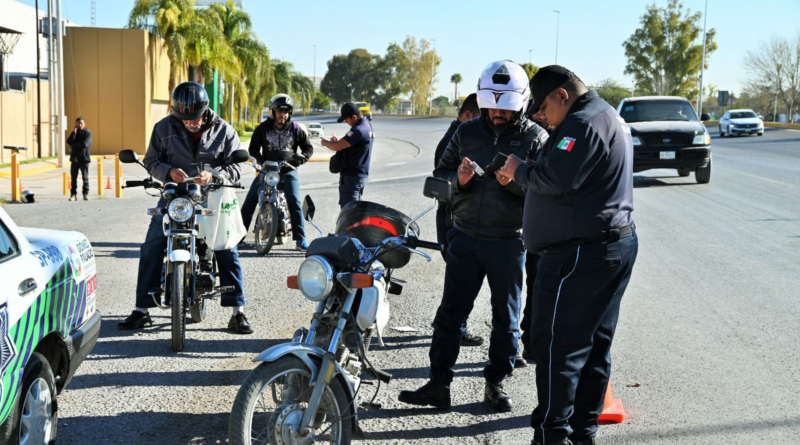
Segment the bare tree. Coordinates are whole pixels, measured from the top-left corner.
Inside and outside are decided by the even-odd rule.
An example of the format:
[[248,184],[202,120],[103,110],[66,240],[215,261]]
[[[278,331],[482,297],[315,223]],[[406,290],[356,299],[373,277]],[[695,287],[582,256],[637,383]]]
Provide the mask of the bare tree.
[[744,63],[752,77],[750,83],[754,87],[768,88],[775,94],[776,92],[786,107],[790,123],[795,113],[800,97],[800,32],[793,38],[773,37],[756,51],[748,51],[745,57]]

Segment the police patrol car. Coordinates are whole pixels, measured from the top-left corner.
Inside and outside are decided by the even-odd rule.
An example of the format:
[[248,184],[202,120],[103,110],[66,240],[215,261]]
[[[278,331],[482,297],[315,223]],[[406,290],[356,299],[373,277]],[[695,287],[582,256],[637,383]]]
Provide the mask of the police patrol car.
[[0,444],[47,444],[55,440],[57,425],[57,395],[66,387],[80,364],[93,348],[98,338],[100,326],[100,314],[96,309],[97,288],[96,263],[91,245],[85,236],[77,232],[22,228],[17,227],[6,212],[0,207]]

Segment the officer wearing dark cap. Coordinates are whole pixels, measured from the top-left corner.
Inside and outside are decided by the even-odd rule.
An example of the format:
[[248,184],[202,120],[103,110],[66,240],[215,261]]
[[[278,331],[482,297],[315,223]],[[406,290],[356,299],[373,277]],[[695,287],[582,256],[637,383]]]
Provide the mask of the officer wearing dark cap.
[[511,155],[500,173],[513,179],[526,190],[523,231],[526,248],[540,255],[533,296],[532,349],[537,366],[536,373],[538,404],[532,415],[533,444],[595,444],[595,437],[611,369],[610,350],[619,314],[620,302],[629,281],[638,250],[638,242],[631,214],[633,209],[632,142],[629,128],[610,105],[600,98],[595,90],[589,91],[575,74],[560,65],[541,68],[530,82],[533,100],[528,112],[546,118],[553,131],[533,166]]
[[340,174],[339,193],[339,206],[343,207],[350,202],[361,201],[368,178],[371,155],[374,139],[374,134],[371,124],[365,119],[357,106],[352,103],[345,103],[341,109],[341,115],[336,122],[346,122],[351,127],[348,133],[340,140],[334,135],[328,140],[322,139],[321,144],[337,153],[330,159],[330,172]]

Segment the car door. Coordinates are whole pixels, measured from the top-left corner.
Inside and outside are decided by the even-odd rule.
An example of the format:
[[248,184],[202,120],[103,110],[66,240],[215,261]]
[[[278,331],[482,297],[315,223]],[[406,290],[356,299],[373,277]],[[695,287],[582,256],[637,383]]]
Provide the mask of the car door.
[[34,294],[34,299],[37,286],[35,279],[31,280],[20,278],[26,277],[31,268],[29,262],[23,253],[20,243],[5,223],[0,218],[0,395],[5,396],[2,380],[6,370],[16,354],[15,344],[10,336],[13,327],[19,319],[18,303],[20,298],[20,293],[27,295]]

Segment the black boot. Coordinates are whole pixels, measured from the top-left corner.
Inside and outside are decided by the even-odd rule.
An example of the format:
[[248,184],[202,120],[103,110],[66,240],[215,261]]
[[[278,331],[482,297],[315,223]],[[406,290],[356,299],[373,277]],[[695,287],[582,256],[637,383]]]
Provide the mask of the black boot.
[[253,329],[249,323],[244,313],[240,312],[232,317],[229,322],[228,329],[236,331],[238,333],[245,334],[249,334],[253,333]]
[[153,322],[148,313],[144,313],[137,310],[134,310],[125,320],[117,324],[118,330],[131,330],[140,329],[144,327],[148,322],[151,326]]
[[520,368],[524,368],[528,366],[527,362],[521,353],[518,353],[515,358],[515,362],[514,367],[515,369]]
[[461,336],[461,346],[471,347],[483,345],[484,339],[480,336],[475,335],[468,332]]
[[432,406],[438,409],[447,409],[451,406],[450,387],[447,385],[436,383],[430,381],[416,391],[401,391],[398,400],[404,403],[421,406]]
[[533,365],[535,364],[535,359],[534,361],[533,353],[527,348],[523,348],[522,356],[523,360],[524,358],[528,364]]
[[589,438],[581,441],[577,441],[573,439],[569,440],[572,445],[597,445],[598,443],[595,438]]
[[[565,440],[555,445],[579,445],[579,443],[574,444],[567,439],[565,439]],[[541,442],[539,442],[535,440],[534,439],[531,443],[531,445],[542,445]]]
[[484,401],[492,406],[497,412],[507,412],[512,410],[512,399],[504,390],[502,382],[497,382],[493,383],[487,381],[485,385],[485,390]]

